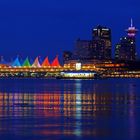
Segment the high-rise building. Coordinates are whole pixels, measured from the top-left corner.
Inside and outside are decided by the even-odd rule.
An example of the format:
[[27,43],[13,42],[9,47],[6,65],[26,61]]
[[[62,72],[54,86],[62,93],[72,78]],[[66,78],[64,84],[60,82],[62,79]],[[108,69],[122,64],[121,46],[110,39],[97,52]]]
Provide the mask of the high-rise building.
[[72,54],[68,52],[64,52],[63,55],[64,61],[70,60],[70,58],[74,59],[75,60],[104,60],[108,60],[112,58],[111,55],[111,30],[109,28],[98,25],[97,28],[93,29],[92,32],[93,36],[91,40],[84,40],[78,39],[76,42],[76,46],[74,52]]
[[74,52],[74,56],[76,59],[83,60],[92,59],[91,52],[92,51],[91,48],[93,47],[89,47],[93,44],[91,44],[91,40],[84,40],[78,39],[76,42],[76,47]]
[[131,26],[126,30],[127,32],[127,37],[123,37],[119,40],[121,41],[116,45],[115,53],[115,57],[118,61],[119,60],[134,61],[136,58],[136,40],[135,35],[136,37],[136,33],[138,30],[133,26],[133,22],[131,18]]
[[102,60],[111,59],[111,31],[110,29],[99,25],[100,26],[96,26],[98,27],[94,29],[93,30],[92,32],[93,36],[92,40],[82,40],[78,39],[76,43],[76,48],[75,53],[79,60],[80,59],[84,60],[94,59],[98,59]]
[[134,42],[133,38],[127,37],[122,37],[120,40],[120,41],[116,46],[115,56],[117,60],[126,60],[131,61],[135,60],[135,40]]
[[111,51],[111,29],[109,29],[109,28],[98,25],[95,29],[93,29],[92,33],[93,43],[97,56],[98,54],[97,58],[99,59],[103,59],[107,60],[105,59],[110,59],[112,58]]

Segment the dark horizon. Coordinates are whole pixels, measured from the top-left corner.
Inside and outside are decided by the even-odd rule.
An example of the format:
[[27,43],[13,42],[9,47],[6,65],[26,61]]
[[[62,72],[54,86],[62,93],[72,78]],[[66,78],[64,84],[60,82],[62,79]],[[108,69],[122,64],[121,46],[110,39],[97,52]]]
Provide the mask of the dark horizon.
[[[74,50],[75,42],[78,38],[90,40],[92,37],[92,28],[94,28],[99,24],[106,27],[111,28],[112,32],[112,51],[114,55],[115,44],[119,42],[120,37],[127,35],[125,31],[130,25],[130,19],[133,18],[134,24],[136,28],[140,29],[139,13],[140,12],[139,7],[140,2],[137,0],[126,0],[122,1],[120,0],[113,2],[111,0],[103,1],[94,1],[90,0],[86,1],[81,0],[66,2],[63,0],[59,1],[55,0],[47,1],[44,0],[37,2],[31,0],[19,1],[15,0],[11,1],[0,1],[0,55],[3,56],[6,60],[12,58],[14,59],[18,54],[24,59],[27,55],[33,59],[37,56],[41,56],[43,60],[45,56],[49,56],[51,62],[57,54],[62,61],[62,52],[65,50]],[[140,39],[139,32],[136,37],[137,47],[138,56],[140,56],[140,42],[139,37]]]

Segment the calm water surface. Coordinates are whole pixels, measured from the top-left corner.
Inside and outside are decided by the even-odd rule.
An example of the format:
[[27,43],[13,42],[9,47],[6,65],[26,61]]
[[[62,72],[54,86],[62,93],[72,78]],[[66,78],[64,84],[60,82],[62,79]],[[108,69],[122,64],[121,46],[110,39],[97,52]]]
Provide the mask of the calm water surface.
[[72,140],[139,140],[140,138],[140,79],[117,79],[95,80],[56,80],[34,79],[1,79],[0,82],[0,140]]

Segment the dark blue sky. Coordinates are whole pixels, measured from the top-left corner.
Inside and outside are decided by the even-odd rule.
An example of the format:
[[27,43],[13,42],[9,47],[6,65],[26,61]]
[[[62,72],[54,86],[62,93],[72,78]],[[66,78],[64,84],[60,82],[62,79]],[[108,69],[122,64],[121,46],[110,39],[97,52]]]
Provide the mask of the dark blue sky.
[[[138,0],[37,0],[4,0],[0,2],[0,55],[2,55],[8,59],[12,57],[16,57],[19,53],[24,59],[26,56],[30,56],[34,57],[40,55],[43,59],[47,54],[51,60],[55,57],[56,53],[61,56],[63,50],[73,50],[77,38],[86,39],[91,39],[91,29],[99,24],[112,28],[113,49],[120,37],[125,35],[125,30],[130,24],[130,18],[132,17],[134,21],[134,25],[140,30],[140,7],[139,9],[140,1]],[[138,51],[140,51],[139,47],[140,45],[140,36],[138,33],[137,38],[137,43]]]

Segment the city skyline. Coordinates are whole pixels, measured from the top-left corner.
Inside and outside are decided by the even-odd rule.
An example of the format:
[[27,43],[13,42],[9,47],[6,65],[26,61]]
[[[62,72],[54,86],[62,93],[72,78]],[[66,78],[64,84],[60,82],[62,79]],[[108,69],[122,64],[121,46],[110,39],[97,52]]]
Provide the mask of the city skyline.
[[[91,32],[92,36],[93,37],[91,37],[93,41],[94,40],[94,37],[95,39],[96,41],[96,37],[95,37],[96,35],[97,34],[99,33],[93,33],[96,31],[98,31],[98,27],[100,31],[100,28],[105,28],[105,30],[110,32],[110,37],[108,39],[110,38],[111,39],[109,44],[111,44],[111,53],[109,57],[111,58],[109,59],[115,59],[115,50],[116,46],[114,46],[118,43],[116,41],[116,44],[113,44],[112,41],[113,36],[112,35],[112,29],[108,27],[103,26],[98,24],[94,29],[93,27]],[[49,54],[42,57],[41,55],[33,56],[35,55],[29,56],[17,54],[16,56],[11,56],[11,59],[8,60],[6,57],[6,56],[1,55],[1,60],[4,61],[5,61],[5,57],[8,61],[6,62],[10,62],[11,61],[12,63],[13,59],[16,59],[14,58],[19,57],[21,60],[21,62],[23,58],[29,57],[30,61],[34,61],[32,60],[35,59],[37,57],[39,57],[40,60],[38,61],[44,61],[41,59],[45,59],[46,56],[50,56],[49,57],[52,55]],[[126,37],[127,36],[132,36],[129,34],[133,34],[134,33],[130,33],[132,32],[128,30],[132,30],[131,29],[136,31],[134,32],[139,32],[138,31],[138,30],[134,25],[133,27],[134,23],[133,25],[133,20],[131,17],[130,22],[131,20],[130,25],[128,28],[128,29],[123,30],[126,32],[126,35],[122,36],[121,35],[119,39],[122,40],[120,39],[124,37],[125,39]],[[52,62],[55,56],[58,56],[62,59],[60,60],[62,63],[63,59],[62,56],[59,55],[63,52],[59,52],[59,53],[52,57],[51,58],[51,60]],[[78,38],[79,41],[86,41],[85,44],[90,44],[90,42],[91,40],[89,40]],[[139,60],[138,56],[139,54],[137,46],[138,42],[137,44],[137,40],[136,41],[136,59]],[[73,46],[73,48],[70,48],[70,50],[75,49],[75,45],[76,43]],[[135,36],[137,36],[136,33],[135,34],[135,35],[134,35],[136,39],[138,38]],[[65,50],[63,51],[67,51],[69,50]],[[94,35],[92,34],[95,34],[95,36]],[[76,42],[76,38],[75,41]]]
[[[120,37],[125,35],[125,29],[130,26],[130,22],[131,16],[134,21],[134,25],[139,29],[140,22],[138,18],[139,16],[139,9],[138,4],[140,3],[136,0],[132,1],[134,2],[123,0],[125,1],[120,1],[113,2],[109,0],[105,2],[103,1],[98,1],[94,2],[90,0],[86,1],[76,1],[66,2],[63,0],[59,2],[55,0],[50,1],[32,2],[31,0],[22,2],[18,2],[15,0],[11,2],[6,1],[4,2],[0,2],[1,9],[0,16],[0,55],[4,56],[6,59],[15,58],[18,54],[22,57],[31,56],[34,58],[37,56],[42,56],[43,58],[47,55],[52,59],[58,54],[61,58],[63,50],[73,50],[77,38],[86,39],[90,39],[91,29],[99,24],[107,27],[111,28],[112,32],[112,41],[113,53],[115,50],[115,44],[119,41]],[[137,38],[137,45],[140,46],[139,33],[136,38]],[[138,55],[140,51],[139,47],[137,47]],[[93,5],[101,5],[99,7]],[[115,2],[115,7],[113,6]]]
[[140,139],[139,129],[140,116],[139,118],[140,110],[140,53],[140,0],[36,0],[1,0],[0,3],[0,121],[0,136],[1,140],[69,140],[136,140]]

